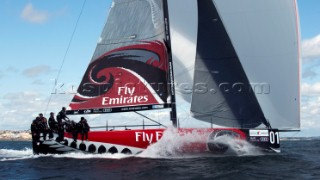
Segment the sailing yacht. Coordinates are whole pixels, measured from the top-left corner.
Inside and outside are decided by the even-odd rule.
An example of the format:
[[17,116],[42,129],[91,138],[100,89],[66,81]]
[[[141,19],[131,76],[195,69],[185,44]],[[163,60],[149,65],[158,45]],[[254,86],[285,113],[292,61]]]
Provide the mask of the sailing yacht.
[[[300,96],[299,85],[300,81],[299,20],[296,0],[186,0],[182,1],[166,0],[113,0],[106,23],[103,29],[92,58],[75,95],[71,102],[67,111],[67,116],[78,115],[104,114],[130,112],[140,114],[161,109],[169,109],[171,121],[177,136],[185,136],[196,133],[200,138],[193,142],[185,143],[180,150],[184,152],[209,152],[222,155],[228,151],[228,146],[217,139],[224,137],[245,141],[264,151],[280,152],[280,132],[298,131],[300,127]],[[119,125],[111,128],[107,125],[104,130],[90,130],[88,141],[74,140],[71,132],[65,132],[63,141],[41,139],[33,144],[34,153],[64,153],[78,151],[93,153],[115,153],[138,154],[160,140],[168,128],[159,124],[155,126],[138,125],[128,126],[122,125],[119,118]],[[182,104],[190,110],[189,114],[194,121],[207,123],[208,127],[182,127],[179,121],[179,107]]]

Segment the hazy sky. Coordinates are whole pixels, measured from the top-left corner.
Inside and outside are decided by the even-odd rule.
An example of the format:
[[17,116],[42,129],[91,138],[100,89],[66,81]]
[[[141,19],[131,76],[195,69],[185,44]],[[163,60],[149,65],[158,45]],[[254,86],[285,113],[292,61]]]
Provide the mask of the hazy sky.
[[[57,0],[53,1],[31,0],[21,0],[17,1],[7,0],[0,0],[0,6],[0,58],[1,62],[0,71],[0,130],[24,130],[29,129],[30,123],[39,112],[52,111],[57,112],[61,106],[68,106],[71,97],[70,93],[75,91],[92,56],[97,41],[102,30],[111,0],[90,0],[86,2],[83,11],[81,11],[84,0]],[[298,0],[299,11],[300,15],[302,55],[301,110],[301,124],[302,130],[297,136],[320,135],[320,20],[320,0]],[[57,95],[53,95],[48,109],[46,109],[50,95],[55,86]],[[55,80],[62,64],[65,59],[56,87]],[[81,12],[82,12],[75,33],[74,28]],[[74,31],[74,37],[68,50],[69,42]]]

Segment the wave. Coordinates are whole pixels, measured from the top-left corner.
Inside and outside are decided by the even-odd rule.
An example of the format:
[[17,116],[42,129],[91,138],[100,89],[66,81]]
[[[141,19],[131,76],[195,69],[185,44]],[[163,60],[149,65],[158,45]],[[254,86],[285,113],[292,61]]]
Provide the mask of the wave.
[[32,149],[26,148],[22,150],[5,149],[0,149],[0,161],[6,161],[17,160],[33,158],[33,153]]
[[62,158],[82,159],[93,159],[97,158],[102,159],[121,159],[133,157],[133,155],[127,155],[118,153],[116,154],[112,154],[108,153],[104,154],[92,154],[78,153],[58,154],[46,154],[37,155],[33,154],[33,150],[27,148],[23,150],[2,149],[0,149],[0,162],[3,161],[13,161],[17,160],[34,159],[43,157]]
[[56,158],[65,158],[82,159],[93,159],[97,158],[102,159],[122,159],[127,158],[134,157],[134,155],[128,155],[119,153],[113,154],[109,153],[101,154],[87,154],[79,152],[75,153],[71,153],[58,155],[57,154],[53,155],[46,155]]

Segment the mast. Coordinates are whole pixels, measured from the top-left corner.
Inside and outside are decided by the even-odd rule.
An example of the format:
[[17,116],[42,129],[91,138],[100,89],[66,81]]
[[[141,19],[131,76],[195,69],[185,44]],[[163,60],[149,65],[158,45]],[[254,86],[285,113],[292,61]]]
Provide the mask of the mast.
[[170,118],[174,127],[177,127],[177,121],[176,102],[175,93],[174,76],[173,67],[172,54],[171,47],[170,28],[169,15],[168,8],[168,4],[167,0],[163,0],[164,17],[165,29],[165,43],[167,47],[168,65],[169,66],[168,68],[169,70],[168,77],[170,84],[169,86],[171,94],[171,107]]

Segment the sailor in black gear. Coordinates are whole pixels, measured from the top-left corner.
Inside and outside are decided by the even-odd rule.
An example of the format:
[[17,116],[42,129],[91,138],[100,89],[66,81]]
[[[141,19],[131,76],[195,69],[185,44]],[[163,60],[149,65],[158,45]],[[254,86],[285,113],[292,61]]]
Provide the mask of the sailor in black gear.
[[39,114],[40,122],[40,126],[41,126],[40,128],[41,132],[43,135],[43,140],[46,140],[47,133],[49,132],[49,128],[47,123],[47,119],[44,117],[42,113]]
[[72,120],[70,124],[71,128],[71,130],[70,128],[73,138],[74,142],[77,142],[78,132],[78,125],[76,124],[79,124],[73,121]]
[[53,137],[53,132],[58,132],[58,124],[55,119],[54,114],[53,112],[50,113],[49,122],[49,129],[50,127],[49,132],[49,138],[52,139]]
[[40,121],[41,123],[40,117],[36,117],[35,121],[34,119],[33,121],[30,128],[31,128],[32,139],[34,142],[38,142],[40,139],[40,127],[41,129],[40,124],[41,124]]
[[81,126],[80,125],[81,129],[80,127],[81,131],[79,132],[81,132],[82,142],[84,139],[84,135],[85,137],[85,139],[88,140],[88,132],[90,131],[90,127],[87,122],[87,120],[83,117],[81,117],[81,119],[79,123]]
[[64,125],[65,123],[61,120],[67,121],[65,120],[69,120],[69,119],[66,115],[66,109],[64,106],[60,112],[59,112],[57,116],[58,126],[58,132],[59,138],[58,136],[58,141],[63,141],[64,139]]

